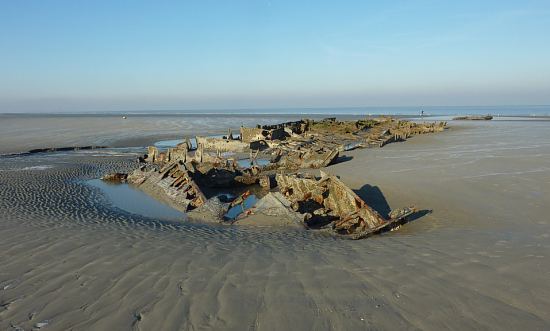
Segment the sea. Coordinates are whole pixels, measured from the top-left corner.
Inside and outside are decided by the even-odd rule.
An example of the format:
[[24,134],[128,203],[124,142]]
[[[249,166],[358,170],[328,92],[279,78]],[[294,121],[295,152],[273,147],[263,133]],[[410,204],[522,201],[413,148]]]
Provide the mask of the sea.
[[545,117],[550,116],[550,105],[496,105],[494,106],[376,106],[354,107],[323,107],[301,108],[250,108],[228,109],[193,109],[171,110],[154,109],[134,110],[99,111],[90,110],[84,111],[40,112],[42,111],[21,113],[7,109],[0,113],[0,116],[32,116],[38,114],[57,116],[88,116],[92,115],[105,116],[132,115],[149,116],[198,115],[202,116],[213,115],[329,115],[383,115],[416,116],[422,114],[426,116],[484,115],[489,114],[496,116],[514,116]]

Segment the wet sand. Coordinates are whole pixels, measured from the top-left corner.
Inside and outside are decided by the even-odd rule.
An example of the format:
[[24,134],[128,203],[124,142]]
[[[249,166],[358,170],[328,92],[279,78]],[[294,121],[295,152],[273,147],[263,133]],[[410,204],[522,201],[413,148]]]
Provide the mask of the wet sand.
[[345,153],[352,159],[328,168],[381,212],[411,204],[431,212],[396,231],[360,241],[347,241],[303,231],[265,228],[229,227],[160,221],[112,208],[101,191],[83,182],[108,171],[133,167],[132,156],[104,156],[100,153],[66,153],[1,159],[0,169],[0,330],[20,327],[28,329],[43,321],[47,330],[112,330],[139,329],[143,330],[250,329],[266,330],[443,329],[548,329],[550,325],[550,226],[545,207],[550,201],[550,122],[486,122],[482,123],[454,123],[447,133],[415,137],[404,143],[391,144],[381,149],[357,150]]

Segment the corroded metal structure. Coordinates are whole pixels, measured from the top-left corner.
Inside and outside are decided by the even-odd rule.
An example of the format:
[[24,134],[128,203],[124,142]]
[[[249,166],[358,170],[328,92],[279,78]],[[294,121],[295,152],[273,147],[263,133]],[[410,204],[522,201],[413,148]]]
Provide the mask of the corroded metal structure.
[[331,230],[338,235],[348,236],[353,239],[360,239],[382,230],[391,228],[401,220],[415,211],[414,207],[408,207],[393,213],[394,218],[386,219],[368,205],[354,192],[335,176],[321,172],[322,177],[317,179],[301,174],[278,174],[276,178],[279,189],[294,205],[296,211],[306,213],[305,221],[312,227],[318,227]]
[[[208,137],[195,137],[195,147],[188,140],[163,152],[152,146],[148,148],[147,155],[139,159],[146,164],[129,174],[115,174],[105,176],[105,180],[126,181],[188,213],[190,219],[236,224],[254,224],[270,219],[271,225],[298,226],[313,230],[327,231],[335,235],[353,239],[360,239],[383,230],[392,229],[402,223],[404,218],[415,212],[413,207],[392,211],[386,218],[378,213],[337,177],[322,172],[318,178],[297,171],[308,168],[323,168],[337,161],[342,152],[358,148],[382,147],[387,143],[406,140],[413,135],[440,132],[446,128],[446,123],[417,123],[389,118],[369,119],[354,121],[338,121],[335,117],[319,121],[303,120],[253,128],[241,128],[239,137],[234,137],[231,131],[224,138]],[[223,191],[232,193],[234,197],[228,201],[219,194]],[[247,156],[244,164],[240,161]]]

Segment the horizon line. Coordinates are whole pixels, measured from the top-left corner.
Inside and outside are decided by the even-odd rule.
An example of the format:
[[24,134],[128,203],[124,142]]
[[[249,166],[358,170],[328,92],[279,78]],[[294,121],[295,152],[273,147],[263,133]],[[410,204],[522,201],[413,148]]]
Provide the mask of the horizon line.
[[335,106],[329,107],[325,106],[319,107],[248,107],[224,108],[193,108],[171,109],[128,109],[118,110],[114,109],[110,110],[82,110],[78,111],[72,110],[44,111],[0,111],[0,114],[86,114],[109,113],[135,112],[139,113],[154,112],[162,113],[187,112],[212,112],[221,111],[225,112],[234,111],[253,111],[298,110],[315,110],[346,109],[365,109],[384,108],[388,109],[397,108],[401,109],[410,108],[424,108],[428,109],[433,108],[499,108],[526,107],[550,107],[550,104],[516,104],[512,105],[506,104],[496,104],[492,105],[415,105],[397,106],[387,105],[365,106]]

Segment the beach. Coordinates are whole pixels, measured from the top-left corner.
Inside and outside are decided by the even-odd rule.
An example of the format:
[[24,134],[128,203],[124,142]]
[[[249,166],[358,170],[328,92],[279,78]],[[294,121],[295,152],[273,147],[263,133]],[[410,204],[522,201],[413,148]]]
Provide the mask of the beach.
[[[390,144],[380,149],[362,149],[345,152],[349,160],[323,169],[339,177],[376,210],[385,215],[390,209],[413,204],[425,213],[397,230],[356,242],[299,230],[222,226],[163,220],[131,213],[113,206],[106,195],[87,182],[109,172],[136,168],[135,159],[143,150],[121,148],[201,133],[223,134],[226,127],[278,121],[288,118],[258,116],[226,123],[214,118],[200,123],[211,123],[208,128],[164,118],[139,119],[139,124],[118,118],[111,120],[129,124],[104,125],[108,120],[72,119],[60,126],[58,121],[32,119],[35,132],[16,130],[15,120],[0,125],[12,128],[9,135],[2,127],[2,154],[50,146],[105,144],[119,149],[10,156],[0,159],[0,329],[30,329],[40,323],[45,330],[186,330],[209,329],[239,330],[466,329],[546,329],[550,327],[550,225],[546,208],[550,194],[550,121],[517,121],[450,122],[447,132],[413,137],[405,142]],[[29,123],[17,122],[22,128]]]

